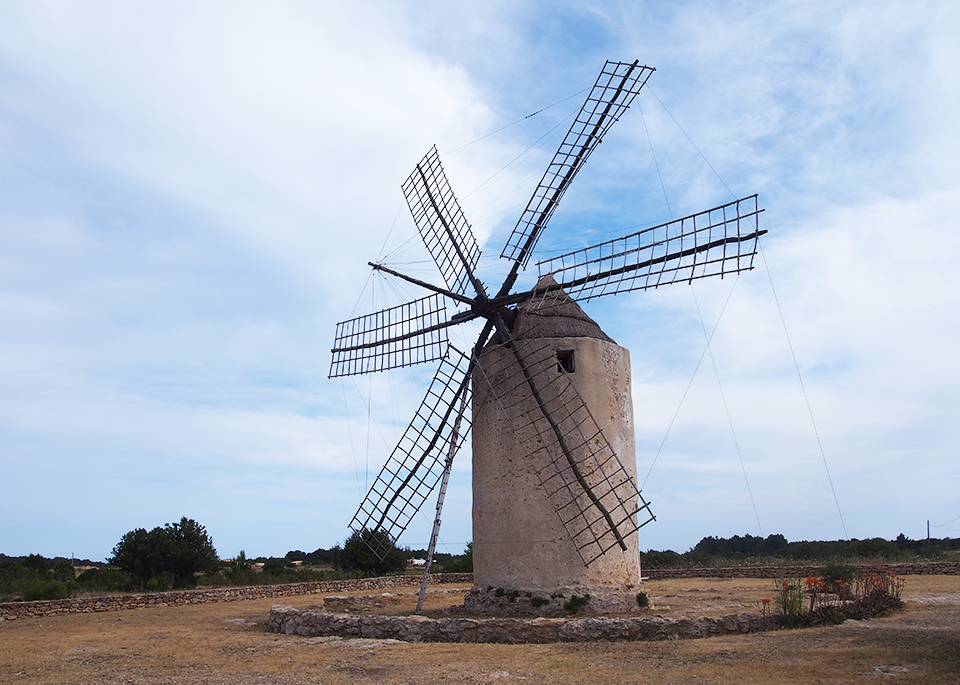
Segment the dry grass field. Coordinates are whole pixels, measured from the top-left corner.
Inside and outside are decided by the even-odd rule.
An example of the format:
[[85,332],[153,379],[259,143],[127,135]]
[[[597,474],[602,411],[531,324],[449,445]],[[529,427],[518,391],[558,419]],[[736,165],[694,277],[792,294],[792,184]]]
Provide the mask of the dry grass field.
[[[960,576],[909,576],[904,593],[906,610],[886,617],[830,627],[670,642],[519,645],[408,644],[399,642],[284,636],[264,632],[271,600],[155,608],[113,613],[70,615],[0,623],[0,683],[166,684],[339,683],[386,685],[392,683],[736,683],[747,685],[758,683],[960,683]],[[645,586],[654,603],[651,613],[674,617],[756,611],[761,598],[770,595],[771,580],[698,580],[648,581]],[[414,606],[415,594],[357,597],[352,611],[403,612]],[[461,599],[446,587],[429,595],[428,611],[435,614]],[[284,604],[306,607],[317,605],[317,595],[285,598]]]

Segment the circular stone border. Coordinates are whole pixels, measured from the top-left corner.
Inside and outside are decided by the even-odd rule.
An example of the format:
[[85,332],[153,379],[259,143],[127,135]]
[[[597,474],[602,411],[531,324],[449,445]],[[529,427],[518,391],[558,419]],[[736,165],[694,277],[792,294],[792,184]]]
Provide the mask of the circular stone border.
[[717,635],[759,632],[777,628],[773,617],[752,613],[740,613],[711,618],[707,617],[674,619],[660,617],[586,618],[446,618],[434,619],[421,616],[356,616],[304,610],[293,607],[275,605],[270,611],[268,632],[309,637],[326,637],[386,639],[414,642],[495,643],[509,644],[610,641],[647,641],[703,638]]

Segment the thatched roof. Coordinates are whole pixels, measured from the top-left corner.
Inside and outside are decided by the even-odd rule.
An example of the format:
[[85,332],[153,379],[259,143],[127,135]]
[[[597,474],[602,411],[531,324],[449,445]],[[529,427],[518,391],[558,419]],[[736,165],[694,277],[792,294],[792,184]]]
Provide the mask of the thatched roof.
[[[569,295],[559,289],[535,296],[517,305],[517,318],[513,327],[514,339],[577,337],[595,338],[611,342],[615,342],[601,330],[597,323],[590,318]],[[549,274],[542,277],[537,284],[537,288],[556,285],[554,278]]]

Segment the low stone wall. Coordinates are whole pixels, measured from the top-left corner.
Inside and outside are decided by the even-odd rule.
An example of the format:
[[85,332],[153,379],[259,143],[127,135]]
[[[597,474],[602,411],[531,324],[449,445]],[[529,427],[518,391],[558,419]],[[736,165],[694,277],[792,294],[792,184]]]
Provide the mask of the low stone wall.
[[[335,581],[325,581],[259,586],[199,589],[135,594],[81,597],[58,600],[0,603],[0,621],[69,613],[86,613],[119,611],[157,606],[169,606],[268,598],[308,594],[322,594],[419,586],[423,577],[409,575],[378,578]],[[430,578],[431,584],[472,583],[472,574],[433,574]]]
[[566,619],[560,618],[540,618],[529,620],[514,618],[475,619],[459,618],[432,619],[420,616],[356,616],[304,611],[291,607],[272,607],[268,627],[270,632],[311,637],[330,637],[380,639],[392,639],[415,642],[497,643],[512,644],[570,642],[665,640],[702,638],[717,635],[755,632],[772,629],[775,625],[770,617],[765,618],[757,614],[736,614],[713,618],[670,619],[659,617],[601,618]]
[[[215,588],[151,593],[86,597],[44,601],[0,603],[0,621],[68,613],[84,613],[118,611],[156,606],[166,606],[266,598],[308,594],[324,594],[418,586],[423,576],[411,575],[380,578],[315,582],[234,588]],[[760,578],[801,577],[818,574],[822,568],[819,564],[790,566],[644,569],[644,575],[650,580],[662,580],[692,578]],[[896,575],[960,575],[960,562],[926,562],[922,563],[890,564],[884,566]],[[451,584],[473,583],[473,574],[433,574],[430,582],[436,584]],[[859,571],[871,571],[877,569],[876,565],[856,565]]]
[[[715,568],[644,568],[643,573],[646,580],[665,580],[691,578],[753,578],[768,579],[815,576],[823,570],[823,564],[811,565],[719,567]],[[899,576],[914,575],[960,575],[960,562],[922,562],[918,563],[897,563],[886,564],[882,567]],[[878,565],[852,564],[861,573],[875,571]]]

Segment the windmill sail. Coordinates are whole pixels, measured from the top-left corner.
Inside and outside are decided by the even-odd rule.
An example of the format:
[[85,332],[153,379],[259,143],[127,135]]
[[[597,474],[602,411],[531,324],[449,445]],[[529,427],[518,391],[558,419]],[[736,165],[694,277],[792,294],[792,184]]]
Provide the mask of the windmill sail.
[[[393,541],[403,532],[441,478],[445,459],[461,445],[470,428],[470,419],[462,415],[457,429],[457,416],[460,408],[467,405],[461,400],[469,390],[469,358],[448,344],[447,352],[417,412],[360,505],[349,526],[354,531],[385,531]],[[374,545],[385,545],[372,550],[382,558],[386,551],[387,539],[381,535],[369,538]]]
[[368,373],[432,361],[444,357],[447,341],[445,328],[452,324],[446,317],[446,300],[438,293],[402,305],[346,321],[337,324],[329,378]]
[[485,377],[477,386],[479,404],[484,404],[486,393],[494,393],[496,402],[516,437],[520,453],[532,461],[539,482],[586,566],[614,547],[626,548],[624,539],[653,518],[635,483],[608,442],[577,389],[558,365],[557,353],[540,339],[513,340],[511,353],[490,354],[490,347],[484,353],[491,361],[480,367]]
[[758,228],[760,210],[757,205],[757,196],[753,195],[706,211],[537,263],[539,275],[551,274],[563,290],[574,299],[583,301],[616,293],[653,288],[676,282],[685,282],[712,276],[722,276],[752,269],[759,237],[765,233]]
[[446,177],[434,145],[402,186],[409,208],[427,249],[434,259],[450,290],[459,294],[464,294],[472,280],[472,273],[479,259],[480,251],[473,234]]
[[596,82],[535,191],[501,253],[501,257],[515,260],[522,266],[526,265],[540,235],[573,179],[609,129],[630,105],[653,71],[649,66],[639,66],[638,62],[628,63],[607,61]]

